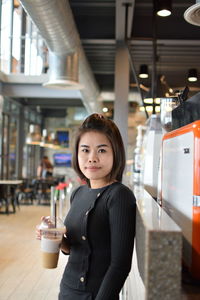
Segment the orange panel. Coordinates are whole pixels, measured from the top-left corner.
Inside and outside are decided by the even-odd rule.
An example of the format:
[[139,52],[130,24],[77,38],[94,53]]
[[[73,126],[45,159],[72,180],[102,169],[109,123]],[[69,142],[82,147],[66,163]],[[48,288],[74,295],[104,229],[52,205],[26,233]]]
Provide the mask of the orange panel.
[[193,207],[193,224],[192,243],[192,261],[191,272],[194,277],[200,279],[200,207]]
[[[163,140],[163,141],[172,138],[179,136],[192,131],[194,134],[194,174],[193,179],[194,177],[193,188],[193,195],[198,196],[200,196],[200,122],[199,120],[192,123],[175,130],[168,133],[164,135]],[[192,264],[189,268],[191,271],[192,275],[196,278],[200,279],[200,207],[196,206],[193,206],[192,235]]]
[[[200,138],[197,134],[197,132],[194,132],[194,182],[193,191],[194,195],[200,195]],[[200,132],[200,128],[198,128],[199,130]]]
[[184,134],[188,132],[193,131],[195,136],[199,138],[200,138],[200,120],[196,121],[190,124],[184,126],[180,128],[167,133],[163,136],[163,140],[171,138]]
[[[192,244],[192,264],[191,271],[194,277],[200,279],[200,207],[197,206],[193,206],[193,223]],[[194,132],[194,176],[193,191],[193,195],[198,196],[200,196],[200,142],[199,133],[200,129],[198,126],[198,131],[196,127],[196,130]]]

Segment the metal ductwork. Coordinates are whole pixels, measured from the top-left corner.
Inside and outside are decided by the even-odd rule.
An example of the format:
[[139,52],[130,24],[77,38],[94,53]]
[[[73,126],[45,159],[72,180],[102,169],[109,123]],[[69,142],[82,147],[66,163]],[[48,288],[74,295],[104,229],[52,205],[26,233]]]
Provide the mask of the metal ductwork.
[[50,64],[49,73],[49,78],[48,82],[44,83],[43,86],[51,88],[64,89],[81,89],[82,87],[79,83],[79,75],[78,77],[79,69],[79,56],[77,51],[73,53],[60,54],[53,52],[49,51],[49,66]]
[[185,20],[189,23],[197,26],[200,26],[200,0],[197,0],[195,4],[190,7],[185,11],[184,16]]
[[68,0],[20,0],[21,3],[27,13],[37,27],[42,37],[45,41],[49,49],[49,81],[43,85],[47,87],[58,88],[69,88],[73,89],[82,88],[81,93],[83,102],[88,112],[100,112],[100,103],[98,102],[99,90],[83,49]]

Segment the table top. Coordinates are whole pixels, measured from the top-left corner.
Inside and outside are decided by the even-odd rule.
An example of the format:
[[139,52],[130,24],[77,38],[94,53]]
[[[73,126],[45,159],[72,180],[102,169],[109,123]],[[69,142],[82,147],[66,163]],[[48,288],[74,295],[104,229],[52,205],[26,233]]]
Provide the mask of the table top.
[[10,185],[16,185],[24,183],[23,182],[23,180],[0,180],[0,185],[7,185],[5,184]]

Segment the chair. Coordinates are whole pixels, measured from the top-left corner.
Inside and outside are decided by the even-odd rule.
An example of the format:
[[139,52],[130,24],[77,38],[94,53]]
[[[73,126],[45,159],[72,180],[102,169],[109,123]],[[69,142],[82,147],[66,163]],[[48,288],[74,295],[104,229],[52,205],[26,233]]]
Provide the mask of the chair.
[[33,204],[34,196],[34,191],[33,187],[32,180],[28,179],[24,179],[23,182],[18,188],[16,192],[17,203],[24,204],[24,205],[28,205]]
[[36,196],[37,204],[40,205],[50,205],[50,204],[51,186],[54,185],[54,181],[53,180],[45,179],[37,179],[39,180],[35,180],[34,187],[35,194]]
[[[19,205],[15,196],[15,191],[11,185],[10,189],[9,186],[2,184],[4,185],[0,185],[0,211],[2,207],[3,209],[4,207],[4,211],[2,212],[1,210],[1,213],[4,213],[8,214],[12,212],[13,213],[15,213],[16,209],[16,204],[19,208]],[[12,211],[9,210],[10,204],[12,205]]]

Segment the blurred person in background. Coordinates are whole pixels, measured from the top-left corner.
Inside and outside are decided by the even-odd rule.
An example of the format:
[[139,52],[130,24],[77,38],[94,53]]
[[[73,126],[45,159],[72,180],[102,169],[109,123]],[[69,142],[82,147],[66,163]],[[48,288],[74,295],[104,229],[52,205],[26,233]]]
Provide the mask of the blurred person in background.
[[49,156],[43,156],[43,158],[42,158],[40,163],[37,169],[37,177],[40,178],[45,179],[51,177],[52,177],[53,173],[53,166],[50,161],[48,157]]

